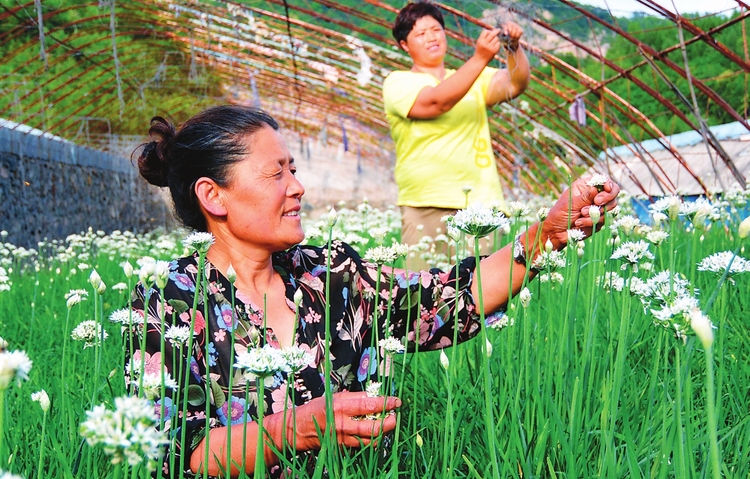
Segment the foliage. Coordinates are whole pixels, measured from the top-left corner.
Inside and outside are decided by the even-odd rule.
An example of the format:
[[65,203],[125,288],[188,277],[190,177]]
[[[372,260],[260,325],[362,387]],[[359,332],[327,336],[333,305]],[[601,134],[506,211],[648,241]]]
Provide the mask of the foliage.
[[[676,340],[674,328],[664,330],[654,317],[653,308],[621,286],[647,279],[666,269],[678,272],[701,292],[697,297],[715,325],[716,413],[723,474],[746,478],[750,473],[746,450],[750,435],[745,399],[750,370],[743,358],[750,344],[741,322],[750,306],[748,273],[740,273],[722,285],[712,273],[697,270],[696,264],[713,252],[742,248],[736,226],[745,215],[750,191],[717,202],[701,223],[659,218],[661,226],[640,227],[634,219],[618,219],[616,235],[607,230],[586,243],[585,251],[566,250],[561,282],[535,280],[526,293],[512,300],[501,329],[489,329],[492,401],[501,477],[695,477],[709,474],[706,372],[701,344],[688,332]],[[142,236],[92,232],[41,245],[40,252],[21,251],[5,243],[0,250],[0,265],[8,270],[10,290],[0,292],[0,333],[13,349],[24,349],[34,362],[28,381],[7,390],[5,448],[0,447],[5,469],[31,478],[43,472],[43,478],[112,477],[114,467],[100,449],[82,443],[78,426],[95,403],[111,404],[124,393],[122,345],[117,341],[120,325],[103,322],[110,335],[102,348],[99,368],[94,349],[69,341],[70,330],[83,321],[105,317],[127,303],[128,290],[113,288],[120,281],[132,287],[135,278],[126,278],[118,263],[149,254],[165,259],[184,254],[179,239],[184,233]],[[384,457],[377,449],[348,450],[343,456],[342,477],[488,477],[489,468],[484,411],[481,341],[473,340],[446,351],[442,369],[437,352],[406,355],[394,365],[396,392],[404,401],[394,450]],[[388,239],[394,237],[394,215],[361,206],[339,217],[339,234],[363,246],[377,243],[368,232],[378,230]],[[660,246],[650,245],[656,256],[653,262],[641,262],[639,271],[622,270],[618,261],[609,259],[618,242],[637,241],[660,229],[671,235]],[[108,287],[101,299],[90,288],[87,277],[94,266]],[[53,406],[46,414],[29,399],[32,391],[47,390]],[[72,289],[89,290],[88,299],[67,308],[65,294]],[[520,215],[503,238],[503,244],[531,221]],[[146,477],[146,471],[134,468],[130,477]]]

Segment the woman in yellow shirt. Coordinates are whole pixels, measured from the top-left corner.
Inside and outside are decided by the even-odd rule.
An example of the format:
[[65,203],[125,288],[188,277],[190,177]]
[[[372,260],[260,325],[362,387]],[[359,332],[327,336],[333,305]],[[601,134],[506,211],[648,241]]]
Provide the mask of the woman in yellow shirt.
[[[402,241],[410,245],[415,244],[425,235],[436,237],[438,227],[444,229],[441,218],[476,201],[506,209],[492,150],[486,107],[518,97],[529,83],[529,63],[518,42],[524,31],[515,23],[506,23],[502,28],[482,31],[477,41],[474,55],[458,70],[446,69],[444,59],[448,49],[442,14],[436,5],[425,2],[409,4],[401,10],[394,24],[393,34],[400,47],[412,57],[413,65],[410,70],[393,72],[386,79],[383,86],[385,111],[396,147],[395,177],[399,190],[398,202],[402,215]],[[502,47],[500,33],[507,36],[508,68],[500,70],[487,66]],[[426,269],[426,263],[413,258],[408,262],[409,269]]]

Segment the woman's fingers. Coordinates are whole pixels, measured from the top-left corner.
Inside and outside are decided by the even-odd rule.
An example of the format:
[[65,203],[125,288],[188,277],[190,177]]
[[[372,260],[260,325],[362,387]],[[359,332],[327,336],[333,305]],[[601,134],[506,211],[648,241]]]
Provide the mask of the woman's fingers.
[[391,412],[401,406],[401,399],[394,397],[371,397],[362,392],[342,392],[334,395],[334,410],[337,435],[340,443],[350,447],[360,447],[360,439],[363,444],[369,444],[373,438],[377,438],[380,434],[394,430],[396,426],[396,416]]
[[395,429],[397,422],[395,414],[389,413],[386,416],[375,419],[369,419],[361,417],[357,418],[344,418],[339,425],[337,421],[337,432],[340,442],[350,447],[356,447],[359,445],[358,441],[361,440],[364,444],[368,444],[382,434],[387,433]]

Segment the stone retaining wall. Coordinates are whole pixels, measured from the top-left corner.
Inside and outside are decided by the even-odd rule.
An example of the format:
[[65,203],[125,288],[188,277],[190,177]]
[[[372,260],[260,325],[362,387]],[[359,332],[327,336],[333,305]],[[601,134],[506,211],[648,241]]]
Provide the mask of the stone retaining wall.
[[0,127],[0,229],[9,232],[7,241],[19,246],[36,248],[38,242],[46,238],[59,239],[85,230],[89,227],[107,232],[115,230],[147,231],[159,226],[167,226],[175,222],[158,189],[150,186],[139,176],[137,170],[128,159],[77,145],[70,142]]

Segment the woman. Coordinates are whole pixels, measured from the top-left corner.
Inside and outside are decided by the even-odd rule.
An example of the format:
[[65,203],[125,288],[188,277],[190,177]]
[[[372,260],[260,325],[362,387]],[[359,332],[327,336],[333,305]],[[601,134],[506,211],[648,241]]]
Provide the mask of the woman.
[[[510,21],[500,28],[482,31],[476,42],[475,53],[457,70],[445,68],[445,59],[448,47],[443,16],[438,6],[429,2],[413,2],[401,9],[394,23],[392,33],[399,47],[409,55],[413,63],[409,71],[393,71],[383,82],[384,108],[396,149],[395,177],[399,191],[398,202],[402,215],[402,242],[411,245],[416,244],[425,235],[435,237],[439,228],[444,229],[442,218],[476,201],[506,209],[491,142],[487,108],[520,96],[528,85],[530,76],[529,63],[519,42],[524,30]],[[489,66],[502,47],[501,34],[507,39],[507,68],[497,69]],[[428,265],[423,261],[414,257],[408,264],[410,268],[423,269]]]
[[[196,297],[199,254],[172,261],[168,280],[163,288],[136,286],[133,308],[142,315],[147,297],[146,338],[134,334],[131,371],[143,360],[146,371],[159,372],[164,366],[177,385],[155,403],[167,416],[186,417],[186,428],[177,420],[171,434],[174,460],[165,459],[164,472],[174,475],[179,467],[194,475],[207,467],[210,475],[218,475],[227,465],[227,440],[231,440],[231,460],[233,475],[243,463],[249,473],[255,464],[257,390],[233,369],[237,353],[268,344],[275,348],[297,345],[310,352],[313,359],[288,385],[289,375],[279,374],[264,382],[264,426],[276,450],[295,443],[297,453],[311,457],[320,446],[318,431],[326,428],[325,371],[326,308],[330,308],[330,351],[336,438],[343,445],[354,447],[369,443],[374,436],[395,429],[395,416],[369,420],[364,416],[392,411],[401,405],[398,397],[374,398],[361,392],[378,370],[374,337],[407,338],[407,348],[436,349],[452,345],[455,327],[460,342],[469,339],[480,330],[474,303],[477,291],[472,276],[475,264],[471,257],[448,273],[389,271],[380,279],[381,291],[377,293],[377,267],[364,261],[345,243],[333,242],[328,273],[326,248],[297,246],[304,238],[299,215],[304,188],[295,177],[296,166],[273,118],[260,110],[238,106],[224,106],[207,109],[186,122],[179,131],[157,116],[148,131],[156,140],[146,145],[138,161],[142,176],[155,185],[169,187],[178,217],[190,228],[213,234],[215,241],[208,251],[206,264],[207,294]],[[517,242],[516,257],[509,246],[485,259],[481,265],[485,311],[496,311],[507,302],[510,283],[509,268],[515,260],[512,290],[517,292],[522,285],[525,259],[534,254],[522,245],[534,239],[540,225],[534,225]],[[570,223],[590,233],[593,224],[587,209],[593,204],[613,208],[619,187],[608,181],[602,193],[578,180],[573,185]],[[550,240],[556,249],[564,247],[569,218],[566,192],[552,209],[539,234],[542,243]],[[193,326],[192,351],[175,340],[170,328]],[[265,446],[264,459],[274,476],[282,474],[273,448]],[[291,424],[287,400],[290,388],[296,403],[296,424]],[[207,374],[211,381],[209,403],[202,392]],[[388,327],[384,325],[388,305],[391,309]],[[206,411],[211,432],[206,440]],[[394,289],[389,289],[390,273],[394,276]],[[454,308],[458,308],[458,324],[454,324]],[[324,304],[328,288],[330,303]]]

